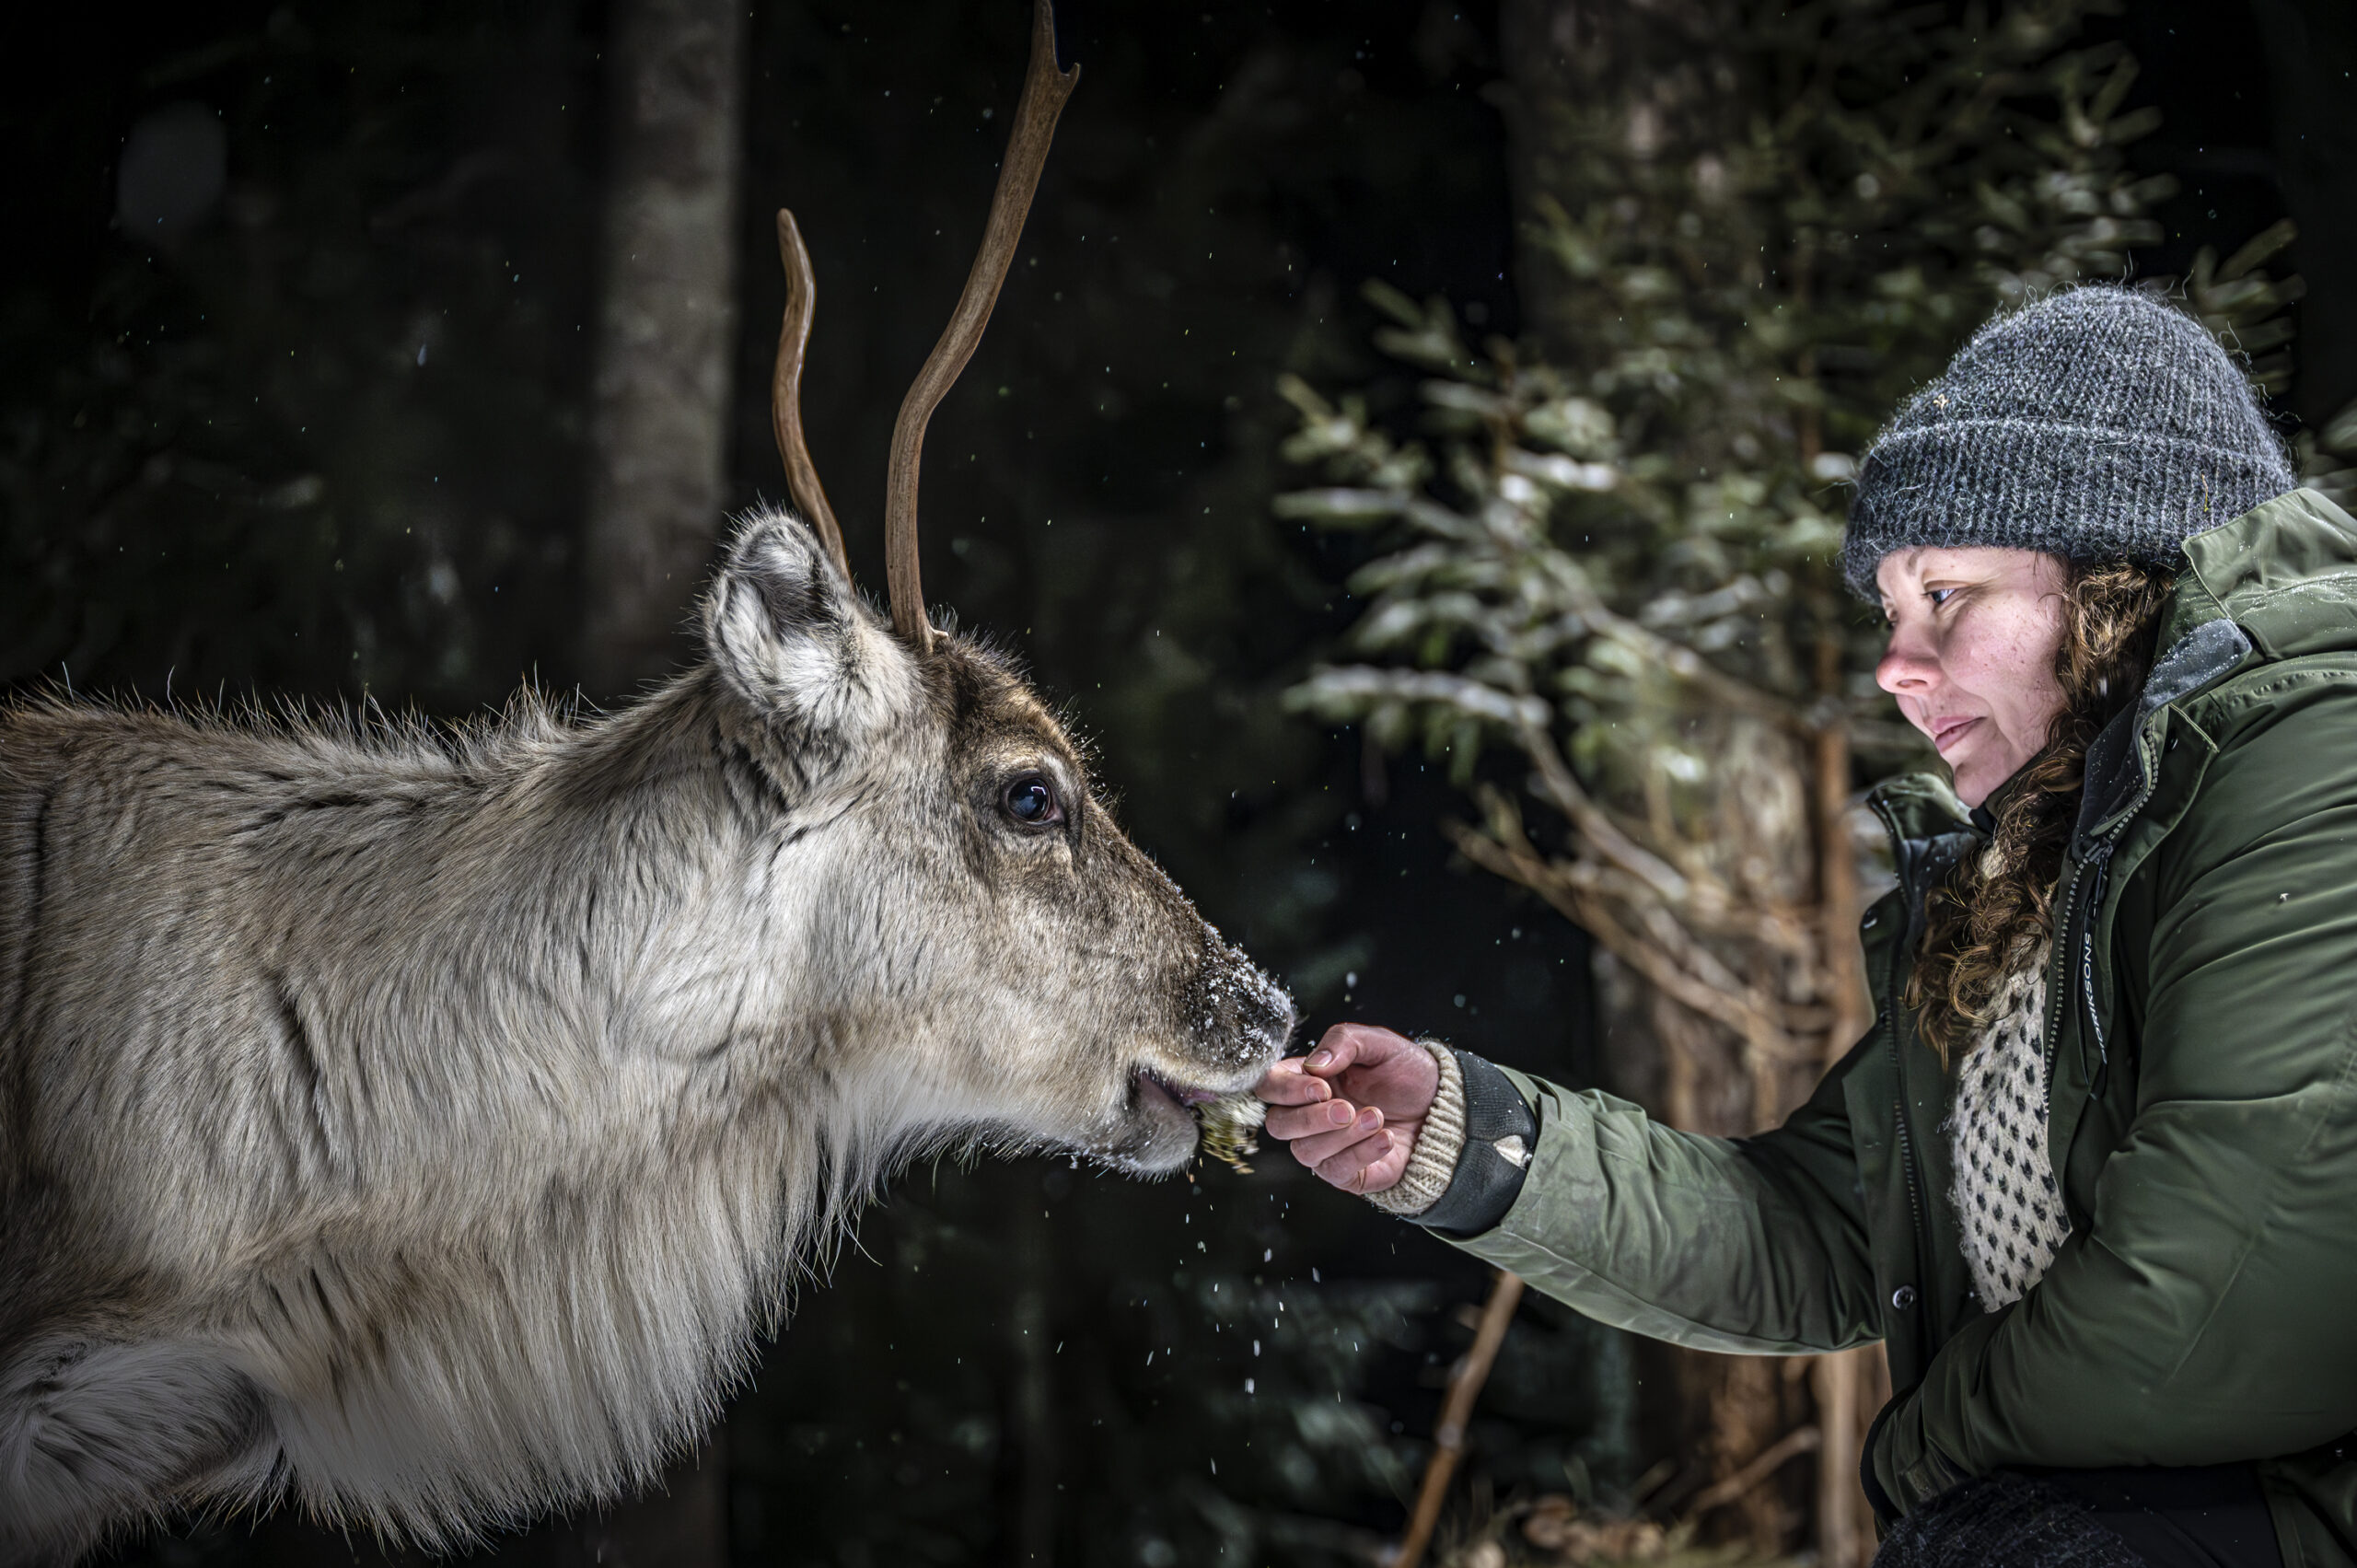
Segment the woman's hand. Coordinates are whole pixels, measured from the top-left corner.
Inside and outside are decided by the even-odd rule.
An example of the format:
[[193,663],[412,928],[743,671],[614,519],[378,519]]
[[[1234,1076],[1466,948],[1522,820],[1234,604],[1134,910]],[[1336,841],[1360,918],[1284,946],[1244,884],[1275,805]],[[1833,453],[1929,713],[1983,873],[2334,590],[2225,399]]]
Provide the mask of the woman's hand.
[[1271,1106],[1264,1129],[1269,1135],[1288,1142],[1295,1157],[1339,1190],[1360,1194],[1386,1190],[1399,1180],[1439,1086],[1439,1068],[1426,1047],[1375,1025],[1341,1024],[1329,1028],[1310,1054],[1279,1061],[1254,1092]]

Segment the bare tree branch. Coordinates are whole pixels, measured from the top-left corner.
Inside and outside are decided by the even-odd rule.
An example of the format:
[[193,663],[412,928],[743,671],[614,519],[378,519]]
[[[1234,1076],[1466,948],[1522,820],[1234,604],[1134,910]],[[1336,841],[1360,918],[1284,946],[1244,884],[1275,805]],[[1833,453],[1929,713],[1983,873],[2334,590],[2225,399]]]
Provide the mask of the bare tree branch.
[[[1480,868],[1534,890],[1650,982],[1690,1010],[1732,1029],[1747,1042],[1780,1062],[1812,1061],[1816,1055],[1813,1046],[1786,1028],[1774,1015],[1785,1009],[1762,1005],[1757,995],[1680,932],[1665,943],[1663,931],[1652,921],[1642,935],[1629,930],[1611,905],[1557,877],[1535,853],[1519,853],[1465,825],[1443,824],[1454,846]],[[1686,966],[1698,958],[1715,978],[1704,978]],[[1812,1022],[1805,1015],[1794,1022]]]
[[1518,742],[1537,770],[1538,782],[1550,804],[1564,816],[1578,835],[1597,853],[1652,889],[1657,897],[1681,906],[1692,900],[1695,889],[1688,877],[1666,861],[1641,845],[1590,796],[1573,772],[1549,733],[1538,725],[1524,724],[1517,732]]

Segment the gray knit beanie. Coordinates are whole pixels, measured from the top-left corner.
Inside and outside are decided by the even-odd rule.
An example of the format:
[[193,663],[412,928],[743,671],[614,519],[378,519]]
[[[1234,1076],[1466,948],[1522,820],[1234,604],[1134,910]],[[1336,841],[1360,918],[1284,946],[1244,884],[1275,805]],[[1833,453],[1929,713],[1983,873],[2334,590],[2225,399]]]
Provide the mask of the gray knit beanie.
[[1863,458],[1840,559],[1850,589],[1872,602],[1877,564],[1890,551],[1921,546],[1998,546],[2044,551],[2078,564],[2127,560],[2165,566],[2180,563],[2182,541],[2296,487],[2298,481],[2245,375],[2199,321],[2146,293],[2113,285],[2086,285],[2058,293],[1985,324],[1943,374],[1903,404]]

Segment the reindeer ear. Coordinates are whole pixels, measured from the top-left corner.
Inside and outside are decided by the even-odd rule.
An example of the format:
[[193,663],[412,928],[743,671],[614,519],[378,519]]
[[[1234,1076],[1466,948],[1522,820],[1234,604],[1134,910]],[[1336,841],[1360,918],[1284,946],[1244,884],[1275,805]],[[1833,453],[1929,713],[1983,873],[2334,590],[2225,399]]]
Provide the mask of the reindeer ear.
[[732,688],[753,706],[784,721],[849,737],[883,728],[919,700],[915,661],[854,592],[809,528],[784,511],[761,510],[743,519],[702,609],[704,639],[714,666]]

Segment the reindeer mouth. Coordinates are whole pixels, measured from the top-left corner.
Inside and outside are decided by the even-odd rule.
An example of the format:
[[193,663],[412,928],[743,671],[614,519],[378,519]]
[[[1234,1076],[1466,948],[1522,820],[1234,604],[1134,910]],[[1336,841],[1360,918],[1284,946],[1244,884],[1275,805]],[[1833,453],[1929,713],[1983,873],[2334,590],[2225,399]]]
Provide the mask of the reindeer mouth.
[[1251,1173],[1246,1158],[1258,1153],[1257,1134],[1266,1109],[1248,1087],[1232,1087],[1223,1090],[1178,1082],[1151,1068],[1140,1067],[1132,1073],[1135,1109],[1147,1118],[1165,1122],[1173,1132],[1185,1128],[1189,1153],[1223,1161],[1243,1175]]
[[1135,1176],[1159,1177],[1178,1171],[1195,1154],[1199,1139],[1199,1109],[1222,1098],[1219,1089],[1184,1080],[1156,1068],[1141,1063],[1132,1066],[1127,1075],[1124,1101],[1106,1132],[1098,1152],[1108,1162]]
[[1167,1098],[1178,1109],[1189,1110],[1197,1106],[1210,1103],[1223,1098],[1221,1091],[1202,1086],[1179,1083],[1151,1068],[1140,1067],[1133,1072],[1132,1079],[1142,1099],[1148,1091]]

